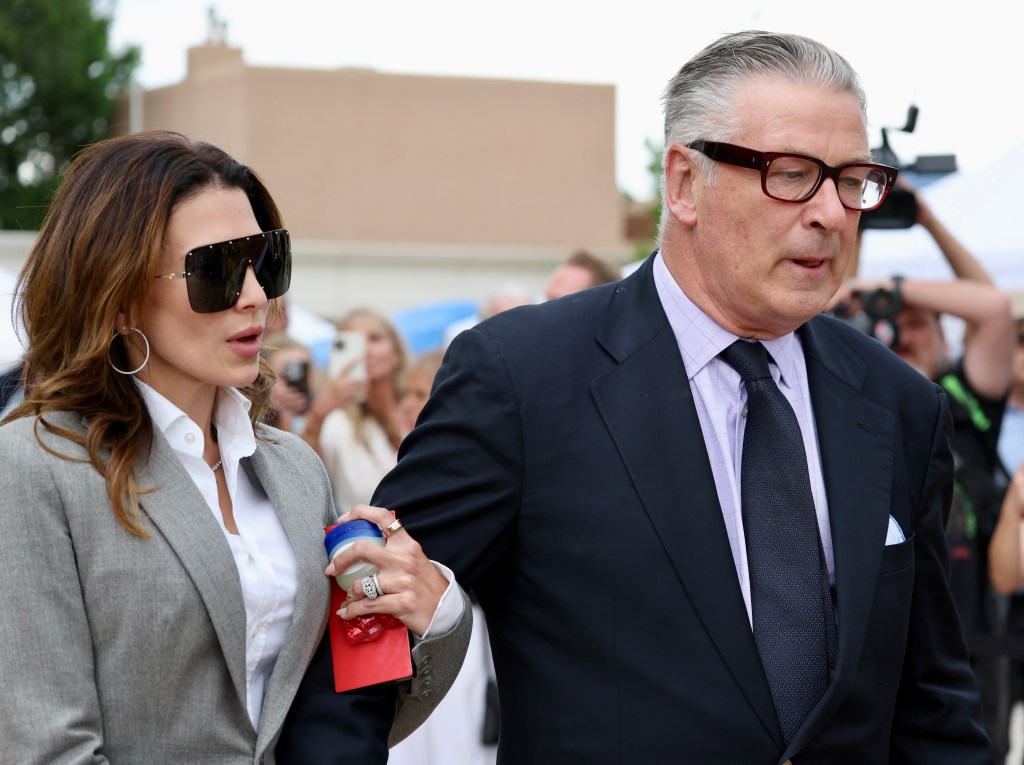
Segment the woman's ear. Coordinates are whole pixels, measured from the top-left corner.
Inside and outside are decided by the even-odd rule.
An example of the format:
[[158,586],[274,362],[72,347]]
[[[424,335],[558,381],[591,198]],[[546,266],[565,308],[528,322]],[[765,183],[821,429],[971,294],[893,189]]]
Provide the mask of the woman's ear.
[[665,203],[675,219],[685,226],[692,227],[696,222],[696,200],[699,169],[693,161],[692,150],[680,144],[672,144],[665,153],[664,163]]

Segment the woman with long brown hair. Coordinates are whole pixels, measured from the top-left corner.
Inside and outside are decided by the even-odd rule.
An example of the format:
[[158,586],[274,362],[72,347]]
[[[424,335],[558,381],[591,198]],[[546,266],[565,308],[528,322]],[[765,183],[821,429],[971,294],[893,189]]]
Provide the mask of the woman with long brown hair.
[[[267,316],[291,282],[291,243],[273,199],[256,174],[217,148],[167,131],[116,138],[84,149],[68,170],[19,279],[19,302],[27,334],[23,402],[0,427],[0,449],[6,465],[0,481],[0,671],[5,687],[0,713],[0,761],[23,763],[270,763],[299,682],[321,641],[329,613],[323,527],[337,520],[326,473],[301,439],[263,425],[273,376],[259,352]],[[397,615],[422,640],[413,655],[457,656],[467,620],[457,615],[442,630],[431,624],[439,601],[461,598],[403,530],[376,557],[382,595],[372,602],[376,611]],[[351,714],[330,723],[351,729],[349,763],[385,762],[388,735],[399,739],[425,715],[437,698],[412,699],[406,684],[352,692]],[[393,523],[388,513],[356,512],[383,527]]]

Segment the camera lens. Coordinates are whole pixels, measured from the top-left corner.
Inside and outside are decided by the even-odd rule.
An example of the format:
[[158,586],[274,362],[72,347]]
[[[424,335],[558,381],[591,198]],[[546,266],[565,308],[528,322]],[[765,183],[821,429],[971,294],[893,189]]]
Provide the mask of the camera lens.
[[894,292],[882,288],[878,288],[863,295],[863,301],[864,309],[872,318],[884,318],[889,319],[897,314],[900,306],[898,301]]
[[308,364],[304,361],[291,361],[286,363],[282,371],[281,376],[288,385],[303,393],[308,394]]

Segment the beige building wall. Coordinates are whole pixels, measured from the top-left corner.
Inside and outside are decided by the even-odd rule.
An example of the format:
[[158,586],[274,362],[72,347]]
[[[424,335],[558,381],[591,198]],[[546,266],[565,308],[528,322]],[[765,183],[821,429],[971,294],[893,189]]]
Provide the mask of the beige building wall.
[[[296,259],[293,298],[304,307],[326,316],[335,316],[360,303],[390,311],[437,299],[477,298],[510,281],[540,291],[550,271],[575,249],[585,248],[616,263],[629,259],[632,250],[624,235],[625,209],[614,178],[614,86],[400,75],[359,69],[303,70],[246,66],[240,50],[219,44],[191,48],[184,82],[142,93],[133,122],[145,129],[172,129],[215,143],[254,168],[268,183],[294,237]],[[116,125],[127,133],[130,102],[124,101]]]

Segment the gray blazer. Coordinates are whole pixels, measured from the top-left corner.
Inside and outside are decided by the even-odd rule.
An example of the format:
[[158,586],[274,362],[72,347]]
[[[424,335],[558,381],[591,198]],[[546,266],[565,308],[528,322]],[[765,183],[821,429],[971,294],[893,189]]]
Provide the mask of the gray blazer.
[[[246,617],[236,566],[220,526],[164,437],[156,432],[149,462],[136,469],[143,511],[148,540],[127,533],[113,517],[102,478],[87,461],[68,461],[39,447],[30,417],[0,427],[0,452],[4,465],[0,483],[0,677],[4,698],[0,708],[0,762],[42,763],[177,763],[274,763],[274,747],[295,692],[325,629],[329,592],[322,528],[336,517],[326,472],[310,448],[295,436],[268,428],[249,461],[252,472],[274,505],[296,554],[299,582],[291,628],[267,685],[259,731],[253,729],[246,708],[245,641]],[[414,650],[415,663],[432,665],[428,694],[414,680],[400,685],[391,744],[408,734],[428,715],[455,678],[468,642],[471,618],[464,593],[464,614],[459,626],[446,635],[419,643]],[[45,443],[56,451],[84,460],[86,450],[39,427]],[[61,413],[46,417],[61,428],[84,430],[81,415]]]

